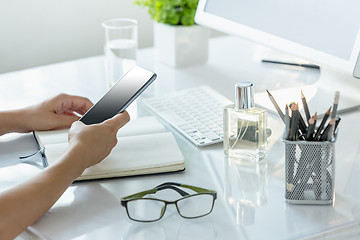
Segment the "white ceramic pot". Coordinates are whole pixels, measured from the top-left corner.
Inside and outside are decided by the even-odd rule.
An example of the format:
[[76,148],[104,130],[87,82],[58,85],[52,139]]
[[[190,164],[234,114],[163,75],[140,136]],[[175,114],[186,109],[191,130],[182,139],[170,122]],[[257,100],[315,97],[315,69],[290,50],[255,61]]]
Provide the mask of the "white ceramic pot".
[[186,26],[170,25],[154,22],[154,43],[157,61],[175,67],[187,67],[206,63],[208,56],[208,47],[209,29],[198,25]]

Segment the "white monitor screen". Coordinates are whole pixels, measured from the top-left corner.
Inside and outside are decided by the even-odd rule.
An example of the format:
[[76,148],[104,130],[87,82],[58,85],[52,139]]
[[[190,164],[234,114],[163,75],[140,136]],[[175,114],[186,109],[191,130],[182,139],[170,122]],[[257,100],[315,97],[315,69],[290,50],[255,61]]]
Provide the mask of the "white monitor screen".
[[359,33],[360,25],[359,17],[360,1],[356,0],[346,0],[342,1],[326,0],[226,0],[200,0],[196,21],[221,31],[240,35],[276,49],[280,49],[293,54],[313,61],[317,63],[323,64],[338,68],[349,72],[353,71],[359,51],[360,39]]

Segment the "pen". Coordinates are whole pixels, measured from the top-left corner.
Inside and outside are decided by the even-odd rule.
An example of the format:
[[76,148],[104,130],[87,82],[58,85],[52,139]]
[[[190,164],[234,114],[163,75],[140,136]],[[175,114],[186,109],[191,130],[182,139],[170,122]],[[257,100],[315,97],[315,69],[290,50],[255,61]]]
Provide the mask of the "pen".
[[331,114],[331,119],[329,125],[326,127],[330,128],[327,130],[329,131],[325,133],[324,131],[323,135],[325,136],[321,136],[322,141],[323,140],[326,140],[331,141],[333,138],[335,130],[336,120],[337,109],[339,100],[340,92],[338,91],[336,91],[335,94],[333,106]]
[[284,65],[297,66],[307,68],[319,69],[321,68],[317,65],[313,64],[304,64],[288,62],[276,61],[263,59],[262,62],[265,63],[281,64]]
[[341,119],[338,115],[335,120],[334,128],[333,133],[333,134],[336,138],[337,133],[337,129],[340,121],[341,121]]
[[336,122],[335,118],[333,118],[331,119],[329,124],[331,123],[330,127],[329,128],[329,132],[327,134],[326,138],[328,141],[332,141],[334,135],[335,125],[335,120]]
[[305,97],[301,89],[301,97],[304,109],[304,111],[306,116],[307,122],[309,121],[311,117],[307,102]]
[[331,106],[325,114],[321,122],[319,127],[318,128],[316,132],[316,134],[314,138],[314,140],[318,140],[318,139],[325,124],[330,114],[331,108]]
[[342,119],[338,116],[337,116],[335,121],[335,125],[334,132],[334,134],[337,129],[338,125],[341,120]]
[[285,116],[284,114],[278,105],[276,101],[272,95],[268,90],[266,90],[270,99],[277,111],[280,117],[285,124]]

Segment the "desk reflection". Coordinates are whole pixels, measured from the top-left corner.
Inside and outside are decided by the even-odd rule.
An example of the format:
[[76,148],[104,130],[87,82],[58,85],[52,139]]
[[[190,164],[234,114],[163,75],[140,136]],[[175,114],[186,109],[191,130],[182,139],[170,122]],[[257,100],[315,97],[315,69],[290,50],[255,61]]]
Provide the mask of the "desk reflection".
[[149,239],[166,240],[167,236],[166,232],[164,228],[161,224],[157,222],[153,223],[136,223],[134,222],[129,229],[124,238],[124,240],[138,240]]
[[176,218],[170,217],[169,218],[152,223],[139,223],[133,222],[132,226],[129,229],[123,240],[142,240],[146,239],[169,240],[182,240],[193,239],[212,240],[216,239],[216,228],[213,223],[209,220],[205,218],[193,219],[183,219],[179,225],[178,215]]
[[224,157],[225,163],[225,199],[229,204],[236,216],[236,223],[239,225],[251,225],[255,223],[255,213],[256,207],[263,205],[267,202],[268,194],[267,164],[265,161],[254,164],[242,164],[234,158],[227,156]]
[[30,231],[35,231],[40,233],[45,237],[51,237],[51,239],[71,239],[86,234],[114,223],[125,217],[122,207],[116,197],[98,183],[90,184],[79,184],[71,186],[48,212],[36,223],[30,227]]

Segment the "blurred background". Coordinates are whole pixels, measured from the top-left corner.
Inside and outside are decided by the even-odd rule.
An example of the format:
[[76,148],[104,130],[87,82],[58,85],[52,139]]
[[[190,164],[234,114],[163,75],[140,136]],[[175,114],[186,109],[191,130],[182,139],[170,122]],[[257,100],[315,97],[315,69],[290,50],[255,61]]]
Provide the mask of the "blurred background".
[[138,20],[139,42],[139,48],[149,47],[153,45],[153,23],[146,9],[133,4],[133,0],[34,0],[30,1],[24,0],[0,0],[0,73],[69,60],[103,54],[103,50],[104,32],[101,26],[102,21],[112,18],[133,18]]
[[[138,31],[139,49],[153,46],[153,23],[146,9],[133,4],[133,0],[33,0],[29,1],[25,0],[0,0],[0,73],[3,73],[31,67],[103,54],[103,50],[104,32],[101,26],[102,21],[112,18],[133,18],[138,20]],[[212,35],[217,35],[217,33],[212,32]]]

